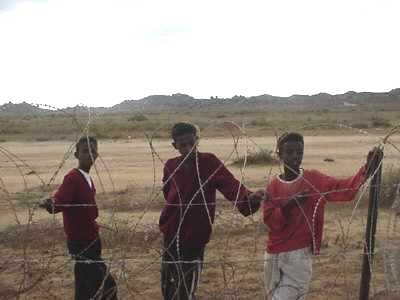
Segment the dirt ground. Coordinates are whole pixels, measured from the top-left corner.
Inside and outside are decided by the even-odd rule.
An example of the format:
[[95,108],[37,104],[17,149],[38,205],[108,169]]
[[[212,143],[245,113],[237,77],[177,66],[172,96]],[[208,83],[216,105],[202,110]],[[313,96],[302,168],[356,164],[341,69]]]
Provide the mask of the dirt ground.
[[[67,171],[76,165],[72,154],[61,167],[60,163],[71,144],[64,142],[25,143],[19,142],[2,143],[1,147],[8,150],[22,160],[15,165],[10,156],[0,155],[0,249],[0,299],[13,299],[17,291],[24,291],[19,299],[72,299],[73,287],[73,264],[66,254],[61,215],[51,216],[44,212],[33,208],[35,202],[51,193]],[[154,140],[153,145],[157,153],[153,158],[148,141],[135,140],[101,141],[99,147],[101,158],[96,163],[98,172],[92,170],[92,175],[97,187],[104,246],[103,254],[117,280],[121,299],[161,299],[159,284],[160,236],[157,225],[159,213],[163,200],[159,192],[162,169],[158,156],[164,161],[176,154],[168,140]],[[231,208],[228,202],[220,199],[212,239],[207,248],[205,258],[205,267],[198,292],[198,299],[263,299],[263,262],[266,231],[260,212],[249,218],[243,217]],[[341,205],[331,204],[327,206],[322,256],[315,258],[312,284],[308,299],[356,299],[358,294],[363,243],[367,212],[364,199],[356,209],[354,202]],[[379,136],[358,135],[306,136],[305,142],[304,168],[314,168],[326,173],[340,177],[352,175],[364,162],[368,150],[379,143]],[[229,169],[252,189],[263,188],[267,180],[279,172],[279,166],[250,166],[243,169],[229,165],[236,154],[233,140],[228,138],[205,138],[201,140],[200,151],[213,152],[228,164]],[[379,213],[376,247],[377,253],[372,275],[371,294],[381,294],[384,289],[383,254],[387,241],[394,238],[393,225],[394,217],[390,211],[382,209]],[[241,139],[237,151],[241,155],[248,149],[261,147],[273,150],[275,146],[275,137]],[[388,145],[385,150],[384,170],[399,165],[400,152]],[[58,172],[47,191],[41,191],[39,175],[47,185],[58,170]],[[400,145],[400,138],[396,137],[391,140],[396,145]],[[334,162],[325,162],[328,157]]]
[[[99,145],[99,152],[103,161],[111,173],[116,190],[124,189],[128,186],[133,187],[151,186],[154,181],[158,185],[160,181],[162,169],[162,162],[155,156],[155,164],[153,168],[153,159],[149,144],[146,140],[134,140],[101,141]],[[333,136],[305,136],[305,147],[304,168],[315,168],[336,176],[346,176],[351,174],[364,162],[368,150],[379,144],[379,136],[351,135],[344,136],[337,135]],[[8,142],[0,145],[10,151],[21,159],[48,183],[52,176],[58,171],[55,181],[56,184],[60,183],[65,173],[77,164],[71,152],[65,163],[60,167],[61,163],[71,144],[66,142],[38,142],[34,143]],[[0,175],[9,192],[24,191],[24,181],[20,173],[24,174],[28,189],[37,186],[41,183],[35,174],[26,175],[33,171],[19,163],[20,172],[9,158],[2,155],[0,159]],[[200,151],[215,153],[221,160],[227,160],[228,165],[236,155],[232,138],[205,138],[200,141]],[[253,150],[259,147],[271,150],[275,150],[276,142],[275,137],[267,137],[263,138],[241,138],[237,148],[239,154],[243,155],[246,149]],[[245,179],[259,186],[264,186],[271,167],[251,167],[245,169]],[[154,140],[153,145],[155,150],[163,161],[177,155],[169,140]],[[96,163],[105,191],[112,191],[112,184],[101,160]],[[385,152],[385,165],[395,164],[400,153],[392,147],[388,146]],[[95,170],[92,170],[92,175],[100,193],[102,188]],[[240,168],[232,167],[231,169],[235,175],[240,176]],[[396,136],[391,140],[396,144],[400,141],[400,137]],[[324,162],[324,158],[333,158],[335,162]],[[276,173],[278,168],[272,168],[272,174]]]

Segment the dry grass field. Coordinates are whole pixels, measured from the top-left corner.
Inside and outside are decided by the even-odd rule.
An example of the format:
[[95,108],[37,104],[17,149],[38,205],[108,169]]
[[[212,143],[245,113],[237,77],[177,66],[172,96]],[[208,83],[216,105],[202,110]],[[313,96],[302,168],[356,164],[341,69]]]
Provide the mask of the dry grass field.
[[[7,142],[0,145],[23,160],[15,165],[8,157],[0,155],[0,242],[0,299],[13,299],[20,292],[20,299],[72,299],[73,287],[73,265],[66,252],[61,215],[52,216],[35,208],[35,203],[52,192],[60,182],[66,172],[76,164],[72,154],[60,168],[60,164],[71,143],[64,141],[46,142]],[[102,226],[103,254],[117,280],[120,299],[160,299],[159,268],[161,238],[158,229],[158,218],[163,202],[160,192],[162,164],[157,156],[153,156],[148,141],[141,139],[110,141],[101,141],[99,145],[100,159],[96,162],[97,170],[91,170],[97,188],[100,211],[99,222]],[[205,257],[205,267],[198,292],[198,299],[263,299],[263,261],[266,230],[259,212],[251,217],[245,218],[232,209],[231,204],[220,197],[212,239],[207,247]],[[327,205],[322,255],[315,259],[312,285],[308,299],[357,299],[359,285],[362,248],[367,213],[366,197],[362,197],[359,206],[355,209],[355,203]],[[340,177],[352,175],[364,162],[368,150],[379,143],[379,135],[364,135],[345,131],[344,134],[306,136],[304,168],[314,168],[326,173]],[[260,147],[273,150],[275,146],[275,137],[241,139],[236,150],[231,138],[208,138],[204,136],[200,143],[200,151],[216,153],[228,166],[231,171],[252,189],[263,188],[267,180],[279,172],[279,166],[246,166],[243,170],[230,164],[237,154],[242,155],[246,150]],[[390,223],[394,218],[388,209],[381,209],[379,213],[376,248],[377,252],[372,278],[371,295],[381,293],[384,288],[384,278],[382,254],[386,239],[392,238]],[[154,140],[153,145],[162,162],[176,155],[168,140]],[[385,151],[384,170],[399,166],[400,153],[388,146]],[[41,190],[38,175],[48,184],[57,170],[57,175],[45,191]],[[400,138],[396,135],[391,141],[400,146]],[[328,157],[334,162],[325,162]]]

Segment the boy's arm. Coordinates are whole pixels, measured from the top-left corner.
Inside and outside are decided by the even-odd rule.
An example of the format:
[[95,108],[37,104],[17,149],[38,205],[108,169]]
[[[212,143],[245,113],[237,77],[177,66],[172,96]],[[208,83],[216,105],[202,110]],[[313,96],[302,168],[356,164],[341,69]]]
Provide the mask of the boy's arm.
[[51,211],[50,211],[46,208],[50,213],[57,213],[68,209],[74,204],[74,200],[76,197],[76,193],[77,185],[75,181],[73,176],[68,175],[66,176],[65,176],[63,181],[56,192],[51,200],[52,200],[52,204],[53,206]]
[[383,156],[383,152],[378,148],[373,148],[367,155],[366,164],[362,167],[359,170],[353,177],[343,179],[339,179],[325,175],[319,173],[322,184],[324,186],[325,198],[328,201],[349,201],[353,200],[362,184],[365,182],[368,177],[372,175],[375,171],[374,166],[377,165]]
[[167,164],[164,165],[163,173],[162,184],[163,184],[162,189],[164,195],[164,199],[167,199],[168,194],[170,186],[170,183],[172,179],[170,177],[170,173]]
[[45,209],[48,213],[53,214],[59,212],[60,210],[57,211],[54,204],[54,200],[51,198],[47,198],[43,200],[37,205],[41,208]]
[[268,195],[269,199],[263,203],[263,218],[264,222],[270,230],[277,231],[275,230],[280,230],[287,224],[288,220],[286,216],[288,212],[291,208],[291,201],[276,201],[272,200],[273,198],[273,194],[271,190],[271,183],[266,190],[266,194]]
[[367,168],[363,165],[354,176],[342,179],[335,178],[318,172],[318,179],[321,183],[324,197],[327,201],[337,202],[352,201],[358,192],[359,189],[366,179],[365,173]]
[[273,200],[274,198],[273,187],[274,183],[273,182],[268,185],[266,192],[267,196],[263,206],[264,222],[271,230],[280,230],[289,223],[288,216],[290,215],[290,211],[295,207],[303,206],[309,198],[309,191],[305,190],[304,192],[298,193],[289,198],[285,199],[280,199],[279,201]]
[[222,193],[225,198],[234,203],[236,207],[242,215],[247,216],[255,213],[259,209],[262,196],[258,193],[252,193],[241,183],[236,179],[233,175],[223,164],[219,159],[215,157],[215,170],[219,169],[218,170],[213,177],[213,180],[217,189]]

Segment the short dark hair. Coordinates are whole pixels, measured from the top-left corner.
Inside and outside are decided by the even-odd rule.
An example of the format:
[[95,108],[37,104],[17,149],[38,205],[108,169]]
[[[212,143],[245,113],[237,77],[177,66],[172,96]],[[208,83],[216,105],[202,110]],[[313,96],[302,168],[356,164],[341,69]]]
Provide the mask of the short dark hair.
[[277,143],[277,151],[280,152],[282,146],[287,142],[298,142],[303,144],[304,146],[304,140],[303,135],[299,134],[301,133],[291,132],[286,132],[279,137]]
[[79,147],[84,144],[92,144],[92,143],[96,145],[97,147],[97,139],[95,137],[91,136],[82,136],[78,141],[76,144],[76,151],[79,151]]
[[195,125],[190,123],[184,122],[175,123],[171,130],[171,136],[173,140],[174,140],[180,136],[187,134],[192,134],[196,136],[197,136],[197,129]]

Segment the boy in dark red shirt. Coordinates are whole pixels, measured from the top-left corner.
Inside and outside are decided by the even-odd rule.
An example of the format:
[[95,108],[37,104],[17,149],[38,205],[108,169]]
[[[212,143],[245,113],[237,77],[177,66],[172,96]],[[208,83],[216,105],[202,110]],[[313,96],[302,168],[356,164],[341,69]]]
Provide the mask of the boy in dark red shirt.
[[252,194],[235,178],[215,155],[210,153],[201,153],[197,151],[198,138],[196,126],[188,123],[178,123],[173,126],[172,131],[173,146],[180,152],[181,156],[167,160],[164,168],[163,185],[163,192],[166,203],[159,220],[159,227],[164,236],[164,253],[162,258],[161,275],[162,294],[165,300],[176,299],[182,300],[194,298],[201,271],[205,245],[209,242],[215,214],[216,196],[216,190],[220,191],[243,215],[247,216],[257,211],[263,198],[263,190]]
[[301,166],[304,148],[303,136],[297,133],[288,133],[281,136],[278,140],[278,155],[284,165],[284,172],[272,180],[267,187],[267,193],[268,201],[264,201],[264,222],[269,227],[265,264],[265,287],[268,295],[274,300],[283,299],[287,300],[298,299],[305,299],[312,273],[312,254],[319,255],[323,231],[324,213],[324,206],[327,201],[351,201],[372,171],[368,167],[373,156],[373,150],[368,154],[367,165],[361,167],[357,173],[352,177],[344,179],[338,179],[323,174],[315,170],[303,170]]
[[96,221],[98,214],[98,210],[95,199],[96,190],[94,184],[89,175],[90,169],[98,155],[97,148],[97,140],[93,137],[88,137],[84,136],[77,142],[75,156],[78,160],[78,168],[71,170],[64,178],[63,182],[52,199],[46,199],[40,206],[44,208],[51,214],[62,212],[63,216],[64,230],[67,237],[67,244],[69,252],[75,260],[75,300],[102,299],[117,299],[117,291],[116,284],[101,257],[101,243],[99,235],[99,227]]

